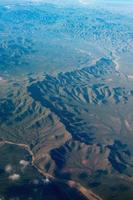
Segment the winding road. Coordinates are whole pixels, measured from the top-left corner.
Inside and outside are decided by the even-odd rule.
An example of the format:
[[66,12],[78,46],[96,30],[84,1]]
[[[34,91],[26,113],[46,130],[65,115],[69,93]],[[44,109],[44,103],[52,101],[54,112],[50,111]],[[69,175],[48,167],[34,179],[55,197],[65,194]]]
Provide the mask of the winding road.
[[26,144],[16,143],[9,141],[5,140],[1,140],[0,143],[0,145],[4,145],[8,144],[18,146],[22,148],[27,151],[31,155],[32,159],[31,163],[33,167],[35,167],[38,172],[43,176],[51,181],[58,181],[58,182],[67,184],[68,186],[74,188],[83,194],[86,198],[86,199],[91,200],[104,200],[90,190],[84,187],[79,183],[76,182],[72,180],[68,181],[64,180],[61,180],[55,177],[48,173],[46,173],[35,164],[35,157],[32,151],[29,146],[29,145]]

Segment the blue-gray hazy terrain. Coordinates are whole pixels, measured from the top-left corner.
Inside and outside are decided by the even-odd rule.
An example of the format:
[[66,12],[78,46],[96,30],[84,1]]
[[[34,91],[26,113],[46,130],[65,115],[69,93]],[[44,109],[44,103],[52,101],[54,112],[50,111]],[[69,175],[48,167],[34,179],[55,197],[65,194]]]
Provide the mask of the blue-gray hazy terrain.
[[1,37],[0,46],[0,69],[1,73],[24,73],[38,71],[50,72],[57,71],[64,71],[89,65],[99,58],[99,57],[106,56],[116,60],[124,72],[129,73],[133,73],[132,68],[133,38],[133,24],[132,9],[132,2],[118,1],[95,1],[91,0],[71,1],[50,1],[35,0],[31,1],[21,0],[12,1],[5,1],[0,3],[0,39]]
[[0,200],[94,200],[133,200],[133,96],[133,1],[115,0],[21,0],[0,0]]

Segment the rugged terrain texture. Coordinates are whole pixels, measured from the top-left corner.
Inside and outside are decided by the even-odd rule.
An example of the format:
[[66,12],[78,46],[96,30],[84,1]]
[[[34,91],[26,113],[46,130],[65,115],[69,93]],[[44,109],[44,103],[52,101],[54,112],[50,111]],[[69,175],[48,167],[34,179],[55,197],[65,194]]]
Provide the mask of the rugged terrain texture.
[[[132,160],[133,162],[132,151],[132,133],[133,129],[132,124],[132,118],[133,114],[131,109],[133,96],[132,88],[130,88],[128,82],[124,76],[116,70],[115,64],[107,58],[103,58],[96,62],[96,65],[67,73],[61,73],[54,77],[47,74],[43,80],[31,85],[28,90],[33,98],[44,106],[48,108],[58,116],[69,132],[73,137],[61,147],[51,150],[50,155],[56,166],[53,171],[49,161],[45,166],[45,170],[61,178],[76,180],[86,186],[91,187],[105,199],[125,199],[128,194],[130,200],[132,196],[132,187],[129,186],[132,179],[133,169]],[[43,167],[44,163],[40,160],[39,166]]]
[[[0,135],[2,146],[4,141],[9,141],[16,145],[19,144],[28,145],[28,149],[22,149],[32,152],[32,161],[28,161],[40,170],[35,173],[40,173],[51,178],[57,183],[66,185],[61,190],[65,187],[73,188],[81,192],[77,198],[81,200],[81,193],[91,200],[95,199],[116,200],[132,200],[133,188],[132,190],[133,177],[133,147],[132,143],[133,135],[133,122],[132,124],[133,114],[132,110],[133,102],[133,89],[131,85],[132,80],[130,80],[116,69],[116,64],[108,58],[101,58],[92,66],[87,67],[69,72],[64,73],[60,73],[55,76],[44,74],[37,77],[29,74],[27,78],[23,80],[11,80],[1,86],[0,113]],[[2,151],[9,152],[7,146],[12,144],[7,143],[5,147],[1,147]],[[19,162],[22,160],[20,154],[18,156]],[[1,173],[6,173],[4,166]],[[3,195],[4,189],[0,189]],[[95,192],[91,193],[90,189]],[[19,148],[19,146],[12,148]],[[69,191],[67,193],[69,198]],[[8,166],[11,161],[9,160]]]
[[[1,36],[0,45],[0,73],[19,74],[30,72],[45,71],[45,72],[62,71],[66,71],[83,67],[89,64],[93,61],[104,55],[110,56],[113,60],[115,58],[119,60],[121,64],[121,69],[129,74],[133,72],[132,67],[133,42],[132,38],[133,28],[133,23],[132,14],[128,15],[120,14],[116,12],[109,6],[109,10],[107,9],[90,6],[80,7],[77,3],[75,7],[71,6],[66,6],[54,5],[49,3],[41,4],[34,3],[30,4],[26,2],[19,1],[18,5],[16,1],[6,1],[2,0],[0,3],[0,38]],[[126,3],[125,7],[130,8]],[[104,8],[104,3],[100,3]]]

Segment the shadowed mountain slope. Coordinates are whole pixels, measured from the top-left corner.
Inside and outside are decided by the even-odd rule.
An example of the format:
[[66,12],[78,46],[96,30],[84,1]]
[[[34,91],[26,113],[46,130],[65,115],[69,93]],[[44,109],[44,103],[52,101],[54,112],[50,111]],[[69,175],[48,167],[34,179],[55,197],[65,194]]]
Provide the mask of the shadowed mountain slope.
[[[54,149],[50,151],[51,158],[55,163],[56,167],[52,170],[50,166],[44,169],[60,178],[71,179],[80,182],[87,187],[92,187],[94,191],[99,193],[104,199],[124,199],[127,195],[131,200],[132,188],[130,185],[130,180],[132,183],[133,167],[132,162],[133,158],[132,153],[133,147],[131,141],[133,138],[132,133],[133,129],[132,124],[132,118],[133,114],[131,108],[133,96],[132,93],[132,89],[129,85],[127,79],[120,72],[116,71],[115,63],[107,58],[102,58],[93,66],[70,72],[65,73],[61,73],[56,76],[45,75],[44,80],[31,84],[28,90],[32,98],[41,103],[41,105],[48,108],[58,116],[72,136],[72,139],[67,142],[59,148]],[[124,193],[122,198],[121,196],[121,189],[113,192],[113,183],[115,188],[118,186],[126,188]],[[43,169],[44,161],[40,160],[39,164]]]
[[[116,64],[108,58],[102,58],[93,65],[81,69],[55,75],[44,74],[36,76],[29,74],[26,79],[14,80],[10,80],[2,86],[0,104],[0,134],[1,142],[6,141],[12,142],[16,144],[28,145],[28,151],[30,150],[34,158],[33,163],[40,172],[54,178],[56,183],[65,184],[63,187],[74,188],[82,193],[87,197],[91,199],[96,199],[102,197],[103,199],[112,200],[116,199],[125,200],[128,196],[128,200],[132,200],[132,188],[133,164],[132,166],[133,156],[132,136],[133,128],[132,124],[133,114],[132,109],[133,89],[128,78],[116,70]],[[96,197],[95,193],[100,195]],[[94,193],[90,192],[91,188]]]

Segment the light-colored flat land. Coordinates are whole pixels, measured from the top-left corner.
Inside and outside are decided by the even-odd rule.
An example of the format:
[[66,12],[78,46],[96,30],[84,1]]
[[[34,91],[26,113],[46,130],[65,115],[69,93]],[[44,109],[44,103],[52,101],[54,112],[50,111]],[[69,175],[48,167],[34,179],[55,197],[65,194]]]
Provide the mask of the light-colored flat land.
[[129,80],[130,79],[133,79],[133,75],[128,75]]

